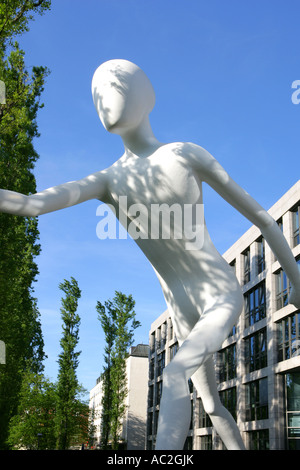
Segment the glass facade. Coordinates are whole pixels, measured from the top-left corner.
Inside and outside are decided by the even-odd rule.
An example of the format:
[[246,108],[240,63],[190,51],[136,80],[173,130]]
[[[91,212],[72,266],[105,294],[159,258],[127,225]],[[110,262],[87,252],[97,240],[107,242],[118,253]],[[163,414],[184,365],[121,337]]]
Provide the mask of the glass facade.
[[299,224],[299,219],[300,205],[298,205],[298,206],[294,208],[292,212],[293,218],[293,245],[294,247],[298,245],[300,243]]
[[285,375],[286,383],[286,418],[287,436],[288,450],[300,450],[300,372],[296,372],[294,373],[289,373]]
[[287,277],[285,273],[281,268],[276,274],[276,304],[277,310],[282,308],[288,305],[288,300],[290,289],[290,285]]
[[257,242],[257,273],[259,274],[265,270],[265,242],[263,238],[261,236],[260,238]]
[[248,442],[249,450],[269,450],[269,430],[267,429],[263,429],[265,430],[260,430],[248,432]]
[[[288,300],[291,288],[291,285],[285,273],[281,268],[276,274],[276,305],[277,309],[280,309],[288,305]],[[300,270],[300,258],[296,258],[296,261],[298,265],[298,269]]]
[[250,421],[266,419],[268,418],[268,384],[267,377],[259,380],[248,383],[245,387],[246,389],[246,401],[245,405],[246,411],[246,421]]
[[244,295],[244,300],[245,322],[245,328],[250,326],[264,318],[265,318],[266,314],[266,304],[265,299],[266,301],[265,288],[265,281],[256,286]]
[[244,268],[243,284],[248,284],[246,283],[250,282],[251,278],[250,253],[250,249],[246,249],[243,254]]
[[237,418],[236,409],[237,402],[236,393],[236,387],[233,387],[219,392],[220,399],[223,405],[230,413],[235,420],[235,422]]
[[300,355],[300,313],[297,312],[279,321],[278,324],[278,361],[283,361]]
[[236,377],[236,345],[234,344],[222,350],[218,353],[219,371],[219,381],[222,382],[232,379]]
[[267,366],[267,332],[265,327],[249,337],[245,339],[245,367],[246,373],[249,373]]
[[[244,299],[244,310],[221,348],[214,356],[220,400],[236,421],[241,431],[247,449],[254,450],[283,449],[300,450],[300,311],[288,304],[290,284],[286,275],[265,241],[255,227],[253,233],[250,231],[226,252],[224,256],[234,272],[242,288]],[[149,401],[149,447],[154,448],[160,396],[163,376],[161,375],[164,365],[173,359],[178,350],[178,345],[170,318],[162,317],[155,334],[156,341],[151,340],[156,349],[151,349],[149,393],[153,396]],[[226,449],[213,426],[209,415],[205,412],[200,396],[189,380],[193,419],[186,444],[188,448],[208,450],[215,449]],[[291,200],[290,195],[283,211],[277,206],[274,213],[279,227],[292,249],[299,267],[299,216],[300,206],[296,199]],[[165,356],[161,355],[165,349]],[[155,336],[151,333],[150,338]]]
[[200,449],[203,450],[212,450],[212,436],[210,435],[200,436]]

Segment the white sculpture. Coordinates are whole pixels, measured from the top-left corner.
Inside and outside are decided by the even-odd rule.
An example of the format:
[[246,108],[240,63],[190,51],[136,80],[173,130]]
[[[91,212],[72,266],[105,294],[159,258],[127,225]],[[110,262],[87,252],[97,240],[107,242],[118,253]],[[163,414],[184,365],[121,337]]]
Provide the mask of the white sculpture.
[[[25,216],[36,216],[71,206],[94,198],[113,205],[117,210],[120,196],[127,196],[128,206],[138,203],[148,207],[152,204],[165,202],[169,205],[202,204],[202,182],[206,182],[243,215],[258,227],[284,269],[293,287],[289,301],[300,308],[300,275],[292,253],[276,223],[263,208],[235,183],[215,159],[204,149],[191,143],[160,143],[154,136],[149,123],[149,115],[155,103],[155,95],[151,84],[142,70],[132,63],[122,60],[113,60],[102,64],[95,72],[92,83],[93,100],[99,116],[105,128],[110,132],[120,135],[125,147],[124,155],[110,167],[80,180],[63,184],[29,196],[5,190],[0,190],[0,211]],[[241,289],[233,272],[214,246],[204,224],[201,249],[186,250],[186,238],[153,239],[149,237],[135,239],[152,265],[160,281],[180,346],[179,351],[163,372],[163,391],[160,407],[156,449],[178,450],[183,448],[190,422],[190,398],[187,381],[191,377],[202,399],[204,407],[227,449],[243,449],[244,445],[235,422],[219,400],[215,378],[212,356],[221,346],[241,313],[243,301]],[[147,232],[147,219],[141,229]]]

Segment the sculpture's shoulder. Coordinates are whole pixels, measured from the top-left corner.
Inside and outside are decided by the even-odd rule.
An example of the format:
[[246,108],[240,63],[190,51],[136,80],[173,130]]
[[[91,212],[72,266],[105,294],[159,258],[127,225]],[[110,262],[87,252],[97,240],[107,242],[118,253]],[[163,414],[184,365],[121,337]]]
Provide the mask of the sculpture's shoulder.
[[200,170],[204,171],[208,166],[211,162],[215,160],[209,152],[201,146],[191,142],[174,142],[173,144],[169,144],[172,149],[174,154],[185,161],[185,163],[190,165],[194,170]]

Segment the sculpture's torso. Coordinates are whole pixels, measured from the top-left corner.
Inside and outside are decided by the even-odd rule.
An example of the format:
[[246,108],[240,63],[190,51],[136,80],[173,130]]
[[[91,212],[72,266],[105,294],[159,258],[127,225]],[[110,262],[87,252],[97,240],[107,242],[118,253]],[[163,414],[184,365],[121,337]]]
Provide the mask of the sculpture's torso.
[[[141,204],[145,209],[146,217],[139,217],[144,238],[140,237],[135,240],[150,262],[155,270],[161,283],[167,302],[169,296],[170,304],[175,305],[181,310],[194,310],[195,320],[208,304],[214,301],[219,295],[226,295],[237,288],[237,281],[230,268],[215,248],[210,238],[203,219],[203,239],[200,248],[195,250],[188,250],[186,243],[190,241],[185,236],[183,231],[181,239],[176,239],[172,236],[167,239],[152,239],[151,234],[151,210],[153,205],[166,203],[170,208],[173,204],[179,205],[184,215],[185,206],[203,205],[202,192],[202,184],[185,158],[183,153],[184,145],[176,143],[162,146],[151,155],[145,158],[125,155],[107,170],[109,190],[111,198],[110,202],[115,208],[118,216],[120,196],[126,196],[127,210],[134,204]],[[127,219],[127,227],[135,216]]]

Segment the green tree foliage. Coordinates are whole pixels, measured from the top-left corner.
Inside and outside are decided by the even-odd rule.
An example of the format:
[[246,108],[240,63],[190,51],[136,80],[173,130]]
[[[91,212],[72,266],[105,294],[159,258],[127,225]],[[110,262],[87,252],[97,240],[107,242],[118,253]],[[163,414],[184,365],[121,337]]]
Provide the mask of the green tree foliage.
[[59,356],[59,367],[57,389],[57,419],[58,441],[58,449],[63,450],[68,449],[75,435],[79,433],[77,417],[82,414],[81,401],[77,398],[81,391],[76,372],[79,362],[79,357],[80,353],[76,349],[79,339],[80,316],[76,313],[78,306],[78,301],[81,296],[81,292],[75,279],[71,278],[70,282],[66,280],[58,286],[63,291],[65,296],[62,300],[62,305],[61,312],[63,323],[62,327],[63,333],[60,343],[62,351]]
[[10,423],[8,443],[12,449],[55,449],[55,444],[56,440],[55,433],[56,390],[55,386],[41,374],[37,374],[28,370],[24,374],[20,393],[20,397],[17,414],[13,416]]
[[28,25],[29,21],[34,19],[34,15],[38,14],[42,14],[51,7],[51,1],[45,0],[1,0],[0,5],[0,50],[3,51],[8,42],[9,44],[12,38],[29,30],[29,26]]
[[62,299],[61,313],[63,322],[62,327],[62,336],[60,341],[61,351],[58,358],[59,367],[57,383],[53,384],[40,373],[35,373],[28,367],[22,375],[23,379],[19,396],[17,411],[10,420],[9,433],[7,442],[11,449],[57,449],[64,450],[73,446],[77,448],[87,441],[92,431],[89,425],[89,407],[83,397],[86,392],[78,382],[76,372],[79,362],[79,353],[76,349],[79,339],[79,332],[80,318],[77,313],[78,301],[81,296],[81,292],[75,279],[71,278],[70,282],[66,280],[58,286],[65,295]]
[[104,370],[102,377],[103,389],[102,410],[102,431],[101,442],[102,448],[106,449],[110,446],[114,449],[118,449],[121,433],[122,420],[126,410],[125,399],[127,395],[126,360],[128,356],[128,349],[133,344],[134,330],[140,326],[140,322],[135,319],[135,302],[131,295],[127,296],[116,290],[113,300],[109,300],[102,304],[98,300],[96,308],[98,312],[98,316],[105,335],[105,349],[104,359],[105,363]]
[[[5,448],[5,442],[7,437],[8,423],[17,410],[23,371],[29,367],[36,373],[42,369],[43,353],[43,342],[39,314],[33,292],[33,284],[38,273],[35,259],[40,251],[37,219],[13,216],[0,213],[0,338],[6,344],[6,364],[0,366],[0,448]],[[14,37],[28,30],[28,24],[33,14],[42,13],[50,6],[50,1],[0,0],[0,80],[5,83],[7,102],[0,104],[0,187],[28,194],[36,192],[36,184],[33,171],[38,155],[34,148],[34,139],[38,137],[37,114],[42,105],[40,100],[48,70],[43,67],[33,67],[31,73],[26,69],[24,51],[14,42]]]

